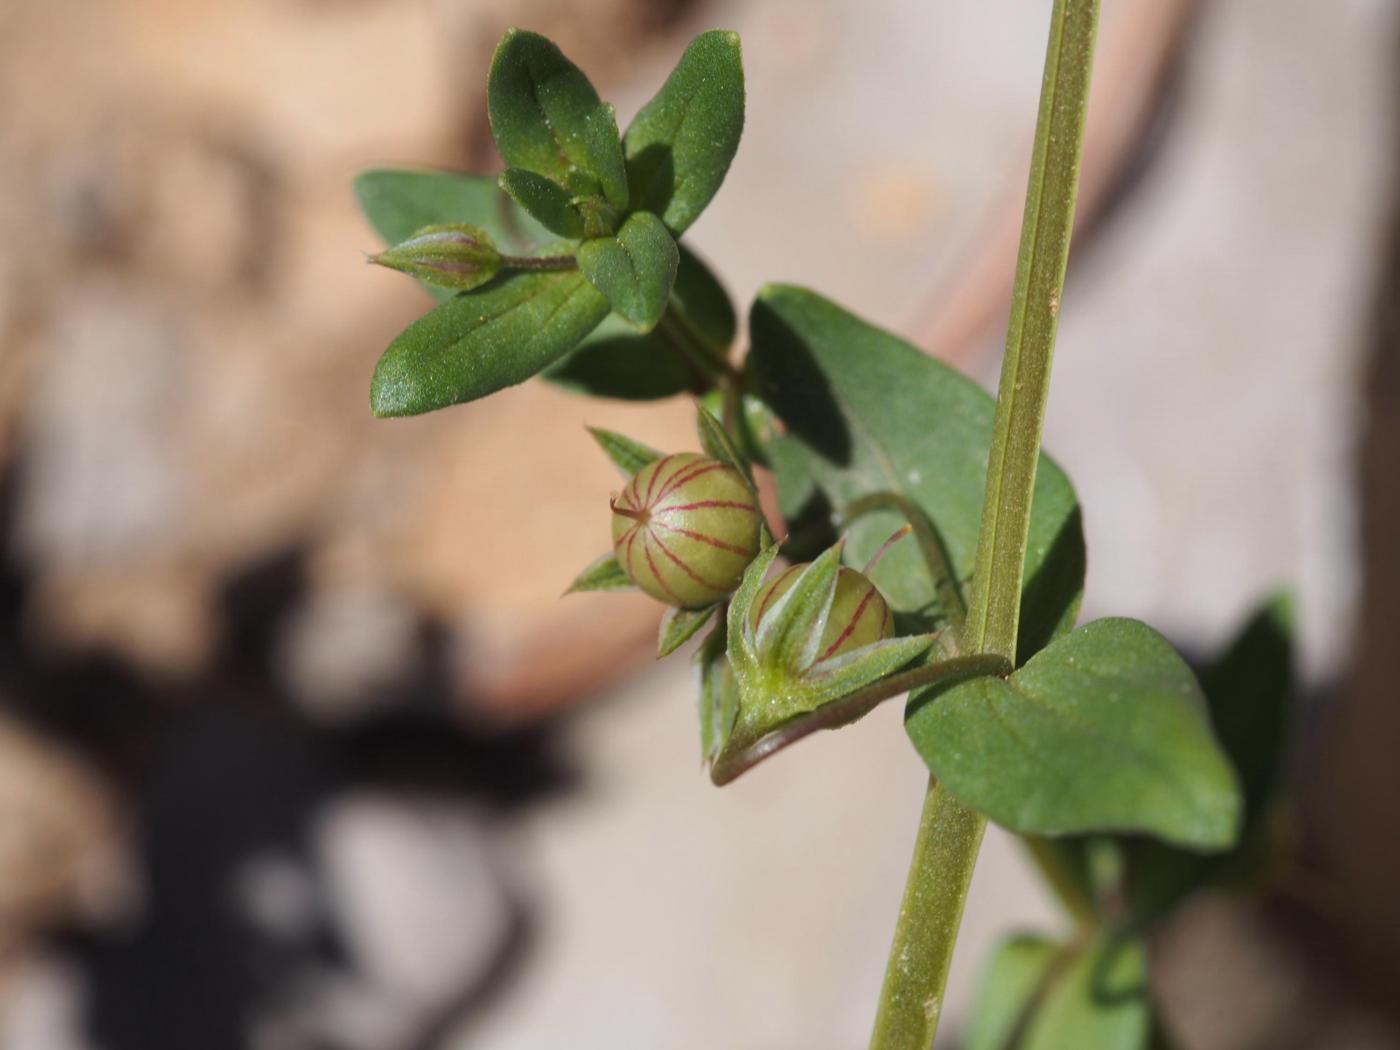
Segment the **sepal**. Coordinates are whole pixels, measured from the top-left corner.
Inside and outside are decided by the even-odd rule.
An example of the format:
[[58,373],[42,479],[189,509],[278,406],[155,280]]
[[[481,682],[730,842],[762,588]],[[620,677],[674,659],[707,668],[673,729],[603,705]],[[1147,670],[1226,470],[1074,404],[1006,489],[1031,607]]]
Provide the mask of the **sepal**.
[[566,590],[565,594],[595,591],[617,591],[638,589],[626,574],[613,553],[609,552],[597,559],[584,569]]

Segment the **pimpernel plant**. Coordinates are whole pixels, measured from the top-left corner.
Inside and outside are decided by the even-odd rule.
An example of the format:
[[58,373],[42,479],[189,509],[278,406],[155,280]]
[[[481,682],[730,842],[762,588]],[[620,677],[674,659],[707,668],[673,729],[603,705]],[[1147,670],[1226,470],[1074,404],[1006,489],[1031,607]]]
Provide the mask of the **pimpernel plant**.
[[[551,42],[527,31],[508,32],[489,70],[488,115],[506,169],[500,178],[374,170],[355,185],[362,208],[391,247],[372,260],[417,277],[441,303],[392,342],[374,373],[370,401],[377,416],[412,415],[474,400],[537,375],[584,395],[642,400],[689,394],[698,400],[697,448],[663,453],[607,430],[592,435],[626,480],[617,492],[599,494],[599,530],[610,519],[613,546],[573,581],[571,591],[639,588],[666,606],[657,647],[664,656],[705,630],[697,651],[701,745],[715,783],[723,784],[813,731],[848,724],[884,701],[907,694],[905,730],[931,776],[871,1042],[874,1048],[928,1048],[935,1034],[957,929],[987,819],[1019,834],[1074,921],[1069,935],[1014,937],[992,958],[964,1045],[972,1050],[1162,1046],[1168,1027],[1149,1001],[1144,944],[1155,923],[1197,887],[1255,875],[1264,865],[1283,742],[1290,655],[1284,604],[1269,604],[1200,679],[1159,633],[1131,619],[1076,624],[1086,565],[1078,502],[1067,475],[1039,449],[1072,221],[1097,15],[1097,0],[1055,0],[1006,352],[997,396],[810,290],[767,286],[748,313],[748,353],[736,361],[737,316],[719,281],[679,240],[718,190],[741,137],[745,96],[738,36],[717,30],[695,38],[664,85],[620,134],[614,110]],[[765,522],[757,492],[772,479],[783,522]]]

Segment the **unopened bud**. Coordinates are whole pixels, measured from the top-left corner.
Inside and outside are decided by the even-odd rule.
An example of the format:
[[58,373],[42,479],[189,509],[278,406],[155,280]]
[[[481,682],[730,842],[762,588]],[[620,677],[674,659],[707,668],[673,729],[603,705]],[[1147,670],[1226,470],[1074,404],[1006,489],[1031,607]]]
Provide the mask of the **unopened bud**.
[[666,456],[643,467],[612,503],[614,548],[617,560],[636,586],[661,601],[684,608],[702,608],[718,601],[733,591],[759,550],[761,517],[755,493],[737,470],[721,461],[690,452]]
[[375,256],[369,257],[369,261],[406,273],[433,286],[459,291],[471,290],[489,281],[501,268],[502,256],[484,231],[472,225],[431,225],[419,230],[410,238]]
[[[890,607],[874,584],[863,574],[851,568],[840,567],[831,606],[815,656],[816,663],[894,636]],[[755,631],[764,614],[791,588],[808,563],[794,564],[766,583],[756,596],[750,610],[750,620]]]

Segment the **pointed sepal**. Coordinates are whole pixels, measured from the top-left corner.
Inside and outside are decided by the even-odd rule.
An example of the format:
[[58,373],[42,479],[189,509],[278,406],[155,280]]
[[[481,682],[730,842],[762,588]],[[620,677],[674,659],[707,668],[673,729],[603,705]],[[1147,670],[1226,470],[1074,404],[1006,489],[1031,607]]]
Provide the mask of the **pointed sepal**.
[[635,590],[636,586],[627,575],[613,553],[609,552],[597,559],[582,571],[564,592],[566,594],[596,591],[612,591]]
[[608,457],[625,477],[629,479],[644,467],[662,458],[662,453],[622,435],[602,428],[588,427],[589,432]]
[[661,621],[658,636],[658,659],[668,656],[696,634],[709,622],[719,603],[700,609],[687,609],[673,606],[668,608]]

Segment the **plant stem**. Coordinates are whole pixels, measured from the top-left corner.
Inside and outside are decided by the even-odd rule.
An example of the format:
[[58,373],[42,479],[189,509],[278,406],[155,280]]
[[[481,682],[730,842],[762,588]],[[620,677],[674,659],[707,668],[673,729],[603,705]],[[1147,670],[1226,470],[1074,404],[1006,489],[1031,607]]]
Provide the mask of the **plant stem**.
[[577,261],[575,256],[570,255],[532,257],[522,256],[501,256],[501,264],[503,268],[537,271],[563,271],[577,269]]
[[954,656],[889,676],[871,685],[782,724],[737,752],[725,755],[716,760],[710,773],[716,786],[728,783],[770,756],[818,730],[842,727],[862,718],[881,703],[917,688],[935,684],[946,684],[970,678],[1007,674],[1009,666],[997,656]]
[[986,824],[985,819],[955,800],[936,779],[930,778],[923,806],[911,869],[905,888],[870,1047],[882,1050],[924,1050],[932,1044],[942,1007],[942,997],[965,902]]
[[[1000,656],[1014,667],[1021,595],[1032,498],[1073,217],[1099,0],[1054,0],[1005,355],[1002,366],[977,555],[967,618],[959,643],[962,653]],[[933,1042],[964,904],[985,827],[985,818],[961,804],[931,777],[872,1037],[871,1050],[926,1050]]]

